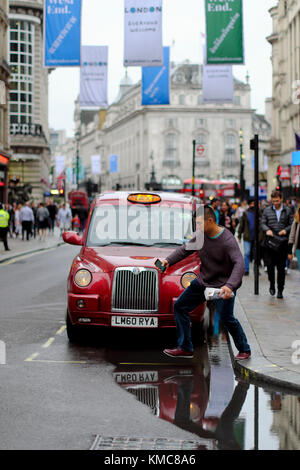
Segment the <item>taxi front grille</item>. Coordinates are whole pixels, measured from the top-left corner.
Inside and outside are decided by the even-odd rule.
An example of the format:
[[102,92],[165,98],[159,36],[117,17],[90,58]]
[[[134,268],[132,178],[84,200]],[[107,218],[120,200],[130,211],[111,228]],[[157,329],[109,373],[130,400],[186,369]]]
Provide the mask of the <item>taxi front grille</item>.
[[126,387],[126,390],[136,396],[137,399],[144,404],[150,407],[152,412],[154,415],[158,415],[159,411],[159,399],[158,386],[138,386],[136,387]]
[[150,268],[134,268],[130,267],[126,268],[122,267],[115,270],[112,295],[112,311],[122,312],[127,311],[139,313],[142,312],[158,312],[158,271]]

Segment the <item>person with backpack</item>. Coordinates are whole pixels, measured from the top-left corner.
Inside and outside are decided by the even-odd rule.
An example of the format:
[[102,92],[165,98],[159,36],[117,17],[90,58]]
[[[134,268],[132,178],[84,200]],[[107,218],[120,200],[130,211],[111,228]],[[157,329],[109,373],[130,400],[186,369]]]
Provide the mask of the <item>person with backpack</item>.
[[46,239],[47,230],[49,227],[49,223],[48,221],[49,217],[49,213],[48,209],[44,206],[44,203],[40,203],[36,213],[36,216],[39,234],[39,239],[45,241]]
[[262,215],[261,227],[265,235],[265,260],[267,265],[268,275],[270,286],[269,291],[271,296],[275,296],[275,266],[277,269],[277,299],[283,299],[283,292],[285,285],[285,270],[288,251],[288,243],[290,232],[294,219],[290,208],[284,205],[281,192],[276,190],[271,193],[271,205],[265,208]]

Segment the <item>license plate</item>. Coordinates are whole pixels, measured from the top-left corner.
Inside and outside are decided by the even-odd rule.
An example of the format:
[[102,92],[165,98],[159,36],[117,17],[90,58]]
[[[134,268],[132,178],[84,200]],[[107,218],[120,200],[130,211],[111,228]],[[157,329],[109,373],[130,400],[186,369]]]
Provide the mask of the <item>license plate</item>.
[[115,379],[117,383],[146,383],[157,382],[158,380],[158,375],[157,371],[138,371],[136,372],[118,372],[113,374],[114,378]]
[[112,316],[111,319],[111,326],[120,327],[139,327],[154,328],[158,327],[158,318],[153,317],[123,316]]

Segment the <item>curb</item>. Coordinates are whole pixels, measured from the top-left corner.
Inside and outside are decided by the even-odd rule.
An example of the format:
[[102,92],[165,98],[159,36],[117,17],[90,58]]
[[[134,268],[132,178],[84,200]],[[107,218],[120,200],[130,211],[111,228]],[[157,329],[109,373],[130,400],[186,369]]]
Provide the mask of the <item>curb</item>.
[[[264,355],[260,345],[257,340],[254,330],[250,323],[242,306],[237,296],[236,307],[235,305],[236,316],[242,325],[251,346],[252,354],[251,359],[244,361],[236,361],[235,356],[238,352],[231,337],[227,331],[228,346],[234,372],[244,381],[263,386],[265,385],[270,386],[277,391],[287,392],[290,394],[299,394],[300,390],[300,383],[296,383],[293,380],[294,373],[273,363]],[[272,369],[273,373],[269,373],[270,369]],[[281,377],[285,375],[288,377]]]
[[62,242],[58,242],[57,244],[50,246],[46,247],[42,247],[35,249],[27,251],[22,252],[17,254],[11,255],[7,257],[0,260],[0,266],[1,264],[14,259],[34,253],[44,251],[46,251],[50,249],[58,247],[65,244],[65,243],[63,240]]

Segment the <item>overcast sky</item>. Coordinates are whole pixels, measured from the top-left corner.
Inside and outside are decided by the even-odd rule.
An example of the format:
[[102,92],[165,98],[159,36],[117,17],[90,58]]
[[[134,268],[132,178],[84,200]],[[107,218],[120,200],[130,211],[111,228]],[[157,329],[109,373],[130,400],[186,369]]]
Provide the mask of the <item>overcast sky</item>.
[[[246,62],[245,66],[234,66],[234,75],[244,81],[248,70],[250,77],[250,82],[252,89],[252,107],[260,113],[264,113],[264,99],[272,95],[272,86],[271,47],[265,38],[272,33],[272,22],[268,10],[277,3],[277,0],[244,0],[244,12],[245,52]],[[123,18],[124,0],[82,0],[82,45],[109,45],[108,94],[109,104],[113,102],[118,93],[119,83],[125,73],[123,65],[123,47],[124,23]],[[179,63],[187,59],[194,63],[202,63],[202,43],[201,32],[205,34],[205,19],[204,0],[163,0],[163,46],[171,46],[171,61]],[[60,67],[51,73],[49,79],[49,127],[56,129],[66,129],[68,136],[72,136],[74,129],[73,117],[74,109],[74,102],[79,93],[79,67]],[[128,74],[134,82],[141,78],[141,68],[128,67]]]

